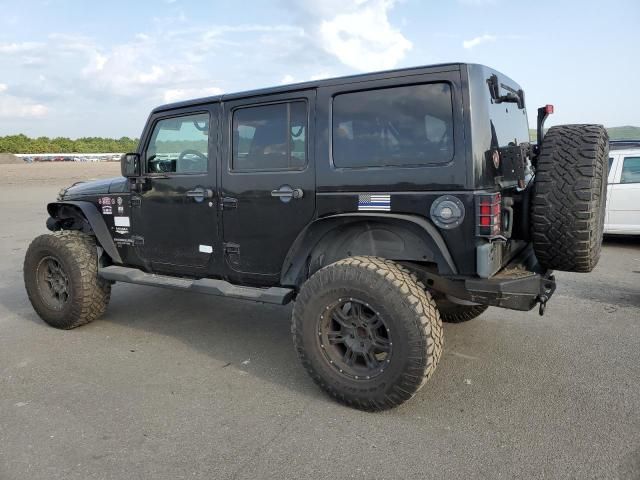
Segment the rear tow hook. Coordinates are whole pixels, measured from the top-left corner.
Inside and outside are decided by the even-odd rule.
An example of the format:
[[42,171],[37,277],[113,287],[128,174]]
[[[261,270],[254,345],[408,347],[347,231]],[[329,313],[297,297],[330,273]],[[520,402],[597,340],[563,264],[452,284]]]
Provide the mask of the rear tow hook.
[[538,298],[539,306],[539,310],[538,312],[540,316],[543,316],[545,312],[547,302],[550,298],[545,295],[540,295]]

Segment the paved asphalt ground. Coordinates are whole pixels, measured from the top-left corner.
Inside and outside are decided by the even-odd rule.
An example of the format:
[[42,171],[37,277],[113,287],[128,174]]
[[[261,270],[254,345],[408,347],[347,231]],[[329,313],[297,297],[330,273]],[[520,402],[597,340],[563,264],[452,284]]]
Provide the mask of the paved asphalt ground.
[[30,239],[44,231],[45,205],[67,181],[61,179],[5,184],[0,182],[0,480],[75,479],[253,479],[354,478],[359,479],[640,478],[640,240],[607,241],[599,266],[593,274],[558,274],[559,287],[544,316],[494,309],[463,325],[445,325],[445,352],[434,377],[413,400],[390,412],[369,414],[342,407],[321,394],[299,365],[290,341],[290,307],[273,307],[175,291],[117,284],[105,318],[67,333],[48,327],[36,316],[26,297],[22,281],[22,260]]

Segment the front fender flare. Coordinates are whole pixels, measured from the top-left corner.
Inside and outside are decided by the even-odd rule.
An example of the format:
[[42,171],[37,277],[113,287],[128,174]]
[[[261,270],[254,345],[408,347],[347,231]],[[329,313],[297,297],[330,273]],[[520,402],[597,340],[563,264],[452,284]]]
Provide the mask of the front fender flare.
[[88,201],[59,201],[47,204],[47,211],[52,218],[57,218],[58,211],[64,206],[68,206],[76,209],[80,211],[90,226],[92,231],[96,238],[97,243],[101,246],[114,263],[122,264],[122,260],[113,240],[108,228],[102,216],[95,205]]

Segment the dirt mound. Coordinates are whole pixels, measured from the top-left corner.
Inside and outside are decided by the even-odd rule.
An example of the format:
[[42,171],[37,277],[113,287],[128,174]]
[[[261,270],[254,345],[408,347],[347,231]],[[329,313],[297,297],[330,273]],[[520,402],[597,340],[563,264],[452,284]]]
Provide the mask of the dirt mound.
[[0,153],[0,164],[21,164],[25,162],[22,159],[11,154]]

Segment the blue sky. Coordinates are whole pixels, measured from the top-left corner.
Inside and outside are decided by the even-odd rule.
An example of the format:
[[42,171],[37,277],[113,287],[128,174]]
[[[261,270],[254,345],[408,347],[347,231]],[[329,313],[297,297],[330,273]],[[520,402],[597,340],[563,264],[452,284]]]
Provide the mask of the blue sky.
[[139,136],[150,108],[170,101],[313,79],[384,69],[456,61],[484,63],[507,74],[522,85],[526,93],[531,126],[535,126],[535,107],[552,102],[557,110],[548,123],[602,123],[608,126],[640,125],[640,67],[639,56],[640,1],[634,0],[587,1],[443,0],[221,0],[217,1],[159,0],[92,2],[68,0],[22,1],[0,1],[0,135],[22,133],[33,136]]

